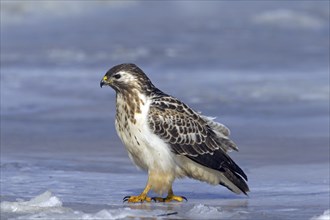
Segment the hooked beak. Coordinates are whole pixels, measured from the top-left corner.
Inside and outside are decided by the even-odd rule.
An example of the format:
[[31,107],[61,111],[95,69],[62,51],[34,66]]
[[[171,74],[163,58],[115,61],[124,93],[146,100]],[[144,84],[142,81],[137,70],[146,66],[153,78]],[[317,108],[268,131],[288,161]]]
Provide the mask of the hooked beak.
[[106,76],[104,76],[102,80],[100,82],[100,86],[102,89],[103,85],[110,85],[111,83],[111,81],[107,79],[109,78]]

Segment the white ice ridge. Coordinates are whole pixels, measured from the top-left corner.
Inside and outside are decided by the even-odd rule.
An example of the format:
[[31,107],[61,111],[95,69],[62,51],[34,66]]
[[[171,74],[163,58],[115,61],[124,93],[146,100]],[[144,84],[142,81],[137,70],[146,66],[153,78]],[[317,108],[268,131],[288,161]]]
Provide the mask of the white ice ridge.
[[5,201],[0,203],[1,211],[2,212],[15,212],[20,213],[35,212],[52,208],[58,208],[62,207],[62,202],[57,197],[52,195],[51,191],[47,191],[35,197],[28,201],[23,201],[11,202]]
[[183,217],[188,217],[194,219],[219,219],[220,217],[223,218],[228,218],[232,217],[233,214],[231,212],[231,214],[222,210],[218,207],[209,206],[202,204],[197,204],[199,205],[194,205],[192,209],[185,214],[188,215]]
[[326,210],[325,210],[323,214],[319,216],[315,216],[310,219],[313,220],[330,220],[330,209]]

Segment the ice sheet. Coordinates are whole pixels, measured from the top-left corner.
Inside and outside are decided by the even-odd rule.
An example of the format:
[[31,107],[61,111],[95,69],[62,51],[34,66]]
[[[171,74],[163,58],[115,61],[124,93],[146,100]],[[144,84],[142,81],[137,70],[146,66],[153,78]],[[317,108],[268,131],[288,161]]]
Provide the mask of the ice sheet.
[[[121,160],[109,157],[104,161],[100,160],[96,161],[90,157],[73,162],[62,160],[43,161],[31,159],[14,162],[10,160],[2,160],[2,180],[1,184],[2,194],[7,196],[1,198],[1,212],[3,217],[37,218],[36,217],[59,219],[72,218],[82,219],[103,218],[124,218],[129,216],[142,217],[163,217],[170,218],[209,219],[228,218],[243,219],[260,218],[265,216],[269,219],[288,219],[292,217],[311,218],[326,210],[329,204],[329,164],[283,165],[277,165],[257,167],[244,167],[248,175],[251,192],[248,197],[240,195],[235,195],[223,187],[219,186],[212,186],[196,181],[187,179],[176,181],[174,185],[175,193],[188,197],[188,202],[165,204],[160,203],[128,204],[122,204],[122,198],[127,195],[136,195],[140,193],[145,183],[147,176],[144,172],[137,171],[124,156]],[[117,167],[117,173],[110,171],[102,172],[95,164],[106,163],[108,167]],[[49,190],[37,196],[44,189]],[[88,171],[83,167],[92,167]],[[118,164],[125,164],[127,165],[118,167]],[[9,201],[13,199],[21,201]]]

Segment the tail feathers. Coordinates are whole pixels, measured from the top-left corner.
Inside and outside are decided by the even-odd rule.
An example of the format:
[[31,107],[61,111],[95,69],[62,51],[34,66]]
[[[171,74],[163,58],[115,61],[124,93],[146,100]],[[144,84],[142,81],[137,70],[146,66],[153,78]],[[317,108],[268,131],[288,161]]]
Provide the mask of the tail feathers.
[[220,182],[219,184],[224,186],[228,188],[230,190],[238,194],[243,193],[246,195],[250,191],[248,186],[244,179],[238,174],[237,174],[233,172],[227,168],[224,168],[225,172],[222,173],[223,177]]

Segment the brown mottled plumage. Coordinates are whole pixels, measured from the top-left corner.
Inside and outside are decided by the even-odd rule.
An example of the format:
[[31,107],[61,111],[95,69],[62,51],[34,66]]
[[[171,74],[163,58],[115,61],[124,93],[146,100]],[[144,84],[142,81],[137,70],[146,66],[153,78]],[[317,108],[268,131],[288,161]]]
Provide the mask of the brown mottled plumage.
[[203,115],[193,110],[177,99],[164,93],[155,87],[141,69],[134,64],[121,64],[110,69],[101,81],[101,86],[109,84],[116,92],[116,129],[128,152],[129,156],[137,166],[147,171],[149,175],[147,186],[141,195],[124,198],[129,202],[151,201],[147,194],[150,189],[161,194],[168,190],[168,195],[165,199],[153,198],[157,201],[181,201],[185,198],[173,195],[172,184],[175,178],[189,177],[212,184],[219,184],[225,186],[233,192],[246,194],[249,190],[246,175],[242,170],[226,153],[231,150],[238,150],[234,142],[229,139],[229,129],[211,118]]

